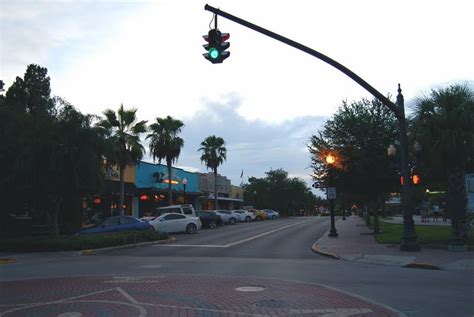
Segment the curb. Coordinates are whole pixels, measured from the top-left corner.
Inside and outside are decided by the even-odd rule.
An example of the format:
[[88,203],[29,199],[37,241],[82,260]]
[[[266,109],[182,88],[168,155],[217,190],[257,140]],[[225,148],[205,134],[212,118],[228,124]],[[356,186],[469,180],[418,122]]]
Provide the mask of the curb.
[[436,270],[440,270],[442,269],[438,266],[426,263],[417,263],[413,262],[415,263],[411,263],[400,267],[411,268],[421,269]]
[[341,258],[337,255],[332,253],[321,251],[318,244],[319,239],[318,241],[313,244],[311,249],[312,249],[313,252],[323,256],[326,256],[334,259],[341,260]]
[[103,248],[95,249],[88,249],[80,251],[79,250],[79,255],[86,256],[102,253],[103,253],[114,250],[131,248],[159,244],[164,244],[171,243],[177,240],[173,237],[168,239],[155,241],[145,242],[140,243],[123,245],[119,246]]
[[0,258],[0,264],[11,264],[16,263],[16,259],[10,258]]

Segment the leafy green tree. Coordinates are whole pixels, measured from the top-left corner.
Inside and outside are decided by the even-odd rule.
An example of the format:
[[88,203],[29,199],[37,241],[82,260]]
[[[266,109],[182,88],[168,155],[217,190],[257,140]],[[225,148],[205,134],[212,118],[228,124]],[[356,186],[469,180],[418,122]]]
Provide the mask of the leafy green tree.
[[168,171],[168,202],[170,206],[172,203],[172,185],[171,181],[172,171],[172,164],[177,161],[184,143],[183,139],[177,136],[181,131],[181,130],[184,125],[182,121],[174,119],[168,115],[166,118],[156,118],[156,122],[150,125],[149,128],[151,132],[147,137],[147,139],[151,139],[149,147],[152,156],[154,160],[158,159],[159,163],[164,159],[166,163]]
[[82,114],[71,105],[60,98],[51,98],[47,69],[36,65],[29,65],[23,78],[17,78],[0,102],[0,170],[2,177],[0,181],[0,192],[10,199],[4,200],[3,216],[8,213],[28,212],[36,221],[43,223],[47,221],[53,234],[59,234],[59,221],[68,225],[67,231],[77,230],[81,224],[80,213],[82,195],[96,191],[101,182],[100,161],[103,149],[102,139],[98,131],[91,126],[92,116]]
[[43,218],[50,207],[47,196],[48,182],[48,174],[44,167],[48,165],[50,149],[52,145],[51,139],[54,123],[54,102],[50,95],[50,79],[47,75],[47,69],[33,64],[28,66],[23,78],[17,77],[14,83],[8,89],[0,105],[0,172],[2,176],[0,180],[0,193],[9,199],[4,200],[3,214],[4,218],[10,213],[28,212],[38,218]]
[[57,115],[54,123],[52,136],[52,144],[50,148],[48,165],[44,167],[48,176],[48,196],[52,206],[48,212],[52,221],[54,234],[59,234],[58,217],[62,217],[62,222],[67,223],[66,231],[77,232],[82,223],[80,211],[83,197],[88,194],[96,193],[100,188],[103,179],[101,170],[102,158],[105,148],[104,140],[99,129],[93,126],[94,116],[90,115],[84,115],[67,102],[58,98]]
[[285,215],[297,214],[301,209],[307,213],[312,211],[317,202],[316,197],[306,185],[304,181],[298,178],[288,178],[288,172],[282,169],[277,169],[266,172],[266,177],[262,178],[249,177],[249,183],[244,185],[244,198],[247,202],[255,205],[255,208],[268,208],[281,211]]
[[[387,147],[397,139],[398,135],[397,122],[392,112],[377,99],[372,100],[362,99],[361,101],[350,103],[344,102],[333,117],[326,122],[322,130],[317,134],[312,136],[308,147],[311,154],[312,166],[314,170],[315,180],[320,183],[322,187],[328,187],[329,177],[329,168],[331,168],[332,186],[337,187],[338,192],[350,193],[372,207],[376,211],[378,206],[383,204],[385,196],[398,187],[396,183],[397,178],[387,156]],[[330,152],[337,158],[334,166],[329,167],[324,160]]]
[[47,69],[38,65],[29,64],[25,73],[24,78],[18,77],[12,85],[7,91],[5,101],[8,106],[15,111],[25,113],[33,117],[37,118],[45,116],[50,118],[55,109],[54,102],[50,95],[50,78],[47,74]]
[[119,207],[118,211],[119,215],[123,215],[124,189],[124,173],[126,165],[136,165],[143,156],[145,151],[140,142],[140,134],[147,132],[146,121],[137,121],[136,113],[138,109],[124,109],[122,104],[119,108],[116,114],[114,110],[108,109],[103,112],[105,118],[100,121],[97,126],[100,128],[107,141],[108,150],[107,159],[111,162],[119,166],[120,180],[120,190]]
[[214,174],[214,201],[215,209],[218,209],[217,178],[217,169],[226,159],[227,150],[225,147],[225,142],[223,138],[213,135],[208,137],[200,143],[201,147],[197,150],[202,152],[201,156],[200,158],[201,162],[205,163],[207,168],[212,170]]
[[421,145],[422,150],[421,161],[426,174],[441,178],[447,189],[446,204],[447,211],[451,218],[452,228],[452,244],[464,244],[469,233],[468,226],[468,220],[466,216],[466,200],[464,176],[466,172],[474,172],[474,93],[472,89],[466,86],[458,85],[453,85],[446,88],[431,91],[430,95],[419,98],[416,103],[412,120],[414,137]]

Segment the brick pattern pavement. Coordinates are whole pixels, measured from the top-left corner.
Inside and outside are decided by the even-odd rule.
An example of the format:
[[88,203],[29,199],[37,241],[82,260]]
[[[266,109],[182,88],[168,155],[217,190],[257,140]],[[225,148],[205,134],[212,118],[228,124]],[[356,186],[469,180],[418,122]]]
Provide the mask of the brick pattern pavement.
[[[142,317],[149,316],[322,316],[326,317],[349,316],[370,317],[403,316],[393,310],[366,300],[314,284],[257,278],[180,275],[163,275],[161,276],[126,276],[91,278],[57,278],[7,282],[1,282],[0,316],[53,317],[138,316]],[[235,289],[244,286],[257,286],[264,289],[257,292],[242,292]]]
[[[362,218],[355,216],[349,216],[346,220],[338,219],[336,223],[336,227],[339,237],[335,238],[329,238],[326,232],[317,243],[317,247],[322,252],[335,255],[343,259],[356,259],[365,256],[380,256],[405,257],[408,262],[426,264],[430,264],[434,266],[442,267],[458,261],[469,261],[474,259],[474,252],[454,252],[446,250],[422,248],[421,252],[416,252],[400,251],[398,245],[390,246],[378,244],[375,240],[369,229]],[[413,257],[414,261],[408,261]]]

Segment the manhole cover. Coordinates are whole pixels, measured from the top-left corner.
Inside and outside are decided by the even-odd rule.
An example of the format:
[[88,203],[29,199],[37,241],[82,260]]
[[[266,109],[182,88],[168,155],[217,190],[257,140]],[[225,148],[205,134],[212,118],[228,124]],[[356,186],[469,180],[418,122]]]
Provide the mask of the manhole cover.
[[260,308],[287,308],[290,306],[288,302],[281,300],[265,300],[253,304],[257,307]]
[[255,286],[242,286],[244,287],[239,287],[235,289],[236,291],[245,292],[257,292],[262,291],[266,288],[263,287]]

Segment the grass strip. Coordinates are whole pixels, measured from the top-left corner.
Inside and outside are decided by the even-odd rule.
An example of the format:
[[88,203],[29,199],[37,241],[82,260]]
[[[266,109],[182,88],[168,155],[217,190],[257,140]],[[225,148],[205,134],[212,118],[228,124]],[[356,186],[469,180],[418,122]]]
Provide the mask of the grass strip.
[[[451,239],[451,226],[421,225],[415,225],[415,229],[417,236],[417,241],[423,245],[448,245]],[[403,224],[398,224],[386,223],[380,220],[379,225],[381,233],[374,235],[376,241],[381,244],[399,244],[403,231]],[[467,242],[468,245],[474,245],[474,228],[471,228],[471,232],[470,237]],[[373,224],[372,220],[371,224]]]

